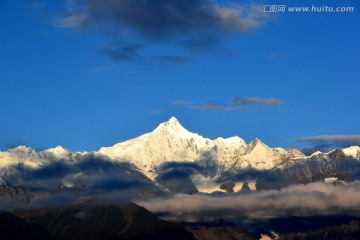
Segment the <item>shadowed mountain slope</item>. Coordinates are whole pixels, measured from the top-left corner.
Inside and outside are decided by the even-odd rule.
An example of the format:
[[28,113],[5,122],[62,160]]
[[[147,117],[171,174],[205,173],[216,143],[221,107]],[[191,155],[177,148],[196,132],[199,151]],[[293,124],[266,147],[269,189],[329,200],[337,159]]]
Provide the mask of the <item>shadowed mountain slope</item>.
[[45,228],[54,236],[58,239],[124,239],[135,240],[139,239],[159,240],[164,239],[180,240],[195,239],[192,234],[183,229],[180,225],[161,220],[144,208],[133,203],[129,203],[120,205],[115,205],[98,203],[94,200],[89,200],[83,203],[66,207],[51,209],[44,209],[20,211],[15,214],[29,222],[27,223],[37,224]]
[[14,215],[6,212],[0,212],[0,239],[5,240],[14,240],[18,239],[27,240],[35,240],[56,239],[50,235],[47,231],[40,227],[36,225],[30,224],[21,219]]

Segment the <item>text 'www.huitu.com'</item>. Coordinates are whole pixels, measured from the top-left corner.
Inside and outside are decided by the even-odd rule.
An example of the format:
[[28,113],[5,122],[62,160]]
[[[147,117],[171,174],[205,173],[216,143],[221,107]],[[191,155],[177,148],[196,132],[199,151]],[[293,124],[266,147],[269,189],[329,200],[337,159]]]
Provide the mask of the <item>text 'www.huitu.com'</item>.
[[262,12],[267,13],[283,13],[287,12],[300,13],[345,13],[351,13],[355,11],[355,8],[352,6],[330,6],[324,5],[318,6],[314,5],[310,6],[297,6],[277,5],[262,5],[261,10]]

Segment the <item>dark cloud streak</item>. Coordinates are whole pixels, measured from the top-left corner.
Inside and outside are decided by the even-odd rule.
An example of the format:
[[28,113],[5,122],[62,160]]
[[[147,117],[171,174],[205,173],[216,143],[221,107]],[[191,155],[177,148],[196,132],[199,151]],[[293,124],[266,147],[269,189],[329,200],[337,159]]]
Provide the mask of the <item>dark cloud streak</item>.
[[[194,62],[193,57],[181,55],[173,55],[155,54],[155,56],[144,56],[145,48],[150,48],[157,44],[169,43],[173,47],[184,50],[191,55],[207,52],[218,49],[222,52],[231,52],[220,43],[224,37],[243,32],[257,27],[263,24],[266,17],[256,6],[244,6],[237,3],[220,3],[210,0],[168,0],[164,1],[124,0],[65,0],[63,11],[50,14],[53,24],[58,27],[74,29],[78,31],[95,31],[110,37],[115,41],[122,40],[102,49],[105,55],[116,61],[137,63],[162,62],[177,64],[182,64]],[[120,43],[127,40],[133,45]],[[132,43],[141,42],[140,46]]]
[[251,97],[249,98],[233,98],[233,104],[238,105],[266,105],[271,106],[280,105],[281,103],[281,101],[277,99],[273,98],[265,98],[255,97]]
[[171,103],[174,105],[192,105],[193,103],[193,102],[182,100],[176,100]]
[[86,29],[107,25],[113,28],[114,34],[118,34],[125,27],[134,30],[143,37],[155,40],[167,39],[182,34],[187,34],[198,33],[202,31],[213,31],[227,33],[245,31],[261,24],[261,19],[263,16],[258,9],[246,8],[237,4],[233,4],[229,6],[216,4],[213,0],[177,0],[155,1],[131,0],[85,0],[81,1],[67,1],[67,7],[59,26]]
[[163,55],[159,56],[153,57],[153,59],[162,61],[172,63],[179,64],[183,64],[190,63],[196,61],[193,58],[189,57],[178,56],[172,55]]
[[131,44],[127,45],[124,43],[116,43],[114,44],[110,44],[105,46],[100,49],[100,52],[112,59],[116,61],[123,61],[128,62],[128,61],[132,62],[141,63],[145,64],[146,62],[144,59],[144,57],[140,55],[139,51],[141,51],[144,47],[143,45],[139,44]]
[[100,49],[100,52],[110,58],[116,61],[123,62],[131,62],[150,65],[156,62],[163,62],[177,64],[184,64],[196,61],[193,58],[185,56],[171,55],[147,56],[141,53],[146,47],[144,44],[136,43],[129,44],[122,41],[117,41],[117,42],[105,46]]
[[297,142],[302,142],[309,143],[312,145],[310,146],[304,147],[304,148],[300,150],[305,154],[310,155],[316,151],[327,152],[336,148],[344,148],[352,146],[360,146],[360,135],[319,135],[317,136],[301,137],[296,139]]
[[174,105],[188,105],[190,109],[191,108],[196,109],[219,110],[232,111],[250,111],[256,109],[254,106],[259,106],[263,105],[268,106],[276,106],[281,104],[281,100],[274,98],[263,98],[257,97],[245,98],[241,98],[235,97],[237,98],[232,98],[231,102],[227,104],[224,104],[216,102],[209,102],[202,104],[195,104],[192,102],[190,102],[182,100],[178,100],[173,102]]
[[216,110],[221,110],[222,108],[222,104],[214,102],[211,102],[207,103],[199,105],[192,105],[189,107],[195,109],[199,109]]
[[334,142],[340,144],[349,144],[360,145],[360,134],[356,135],[322,135],[306,137],[302,137],[297,139],[297,141],[302,142]]

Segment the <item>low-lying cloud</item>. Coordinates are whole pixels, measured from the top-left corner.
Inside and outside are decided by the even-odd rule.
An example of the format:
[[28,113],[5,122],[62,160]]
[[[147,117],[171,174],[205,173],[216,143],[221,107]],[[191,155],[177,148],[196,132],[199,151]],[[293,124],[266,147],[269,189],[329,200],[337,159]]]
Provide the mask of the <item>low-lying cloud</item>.
[[57,189],[61,186],[74,186],[79,187],[93,191],[104,190],[108,191],[113,190],[119,190],[133,188],[137,188],[144,191],[150,188],[155,188],[151,181],[129,163],[123,162],[114,162],[100,155],[91,153],[81,156],[73,155],[70,159],[66,159],[54,161],[39,168],[30,168],[21,164],[15,165],[11,170],[12,174],[3,175],[2,179],[8,186],[22,186],[31,189],[41,189],[46,190],[53,189]]
[[296,139],[296,141],[301,142],[309,143],[312,145],[310,146],[305,147],[301,150],[306,154],[311,154],[317,151],[326,152],[334,149],[335,148],[343,148],[353,146],[360,146],[360,135],[320,135],[316,136],[302,137]]
[[200,194],[192,195],[185,195],[181,194],[166,198],[156,198],[146,201],[138,201],[137,203],[153,212],[160,214],[166,219],[178,221],[213,221],[223,219],[227,220],[244,219],[251,219],[256,220],[292,216],[306,216],[340,214],[353,215],[358,216],[360,212],[360,182],[356,181],[348,184],[334,186],[333,184],[318,183],[314,183],[306,185],[296,185],[280,190],[256,191],[243,191],[239,193],[214,197],[214,196]]
[[360,134],[358,135],[322,135],[306,137],[302,137],[297,139],[298,141],[303,142],[333,142],[339,144],[349,144],[360,145]]

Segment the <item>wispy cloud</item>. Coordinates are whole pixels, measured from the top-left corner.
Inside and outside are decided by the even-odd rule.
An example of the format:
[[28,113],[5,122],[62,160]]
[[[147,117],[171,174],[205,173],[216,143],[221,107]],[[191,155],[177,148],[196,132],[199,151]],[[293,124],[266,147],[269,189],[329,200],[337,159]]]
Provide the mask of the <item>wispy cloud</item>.
[[211,103],[207,103],[199,105],[191,105],[190,108],[199,109],[217,110],[221,110],[222,108],[222,104],[213,102],[209,102]]
[[184,100],[177,100],[173,102],[171,102],[175,105],[188,105],[189,108],[198,109],[218,110],[231,111],[250,111],[256,109],[255,107],[260,105],[271,106],[276,106],[281,104],[281,100],[274,98],[265,98],[255,97],[245,98],[241,98],[235,97],[237,98],[232,98],[232,101],[228,103],[224,104],[217,102],[212,101],[205,103],[201,104],[197,104],[193,102],[189,102]]
[[353,146],[360,146],[360,134],[357,134],[353,135],[323,135],[304,137],[297,138],[296,141],[301,142],[309,143],[312,145],[310,146],[305,147],[301,150],[306,154],[312,154],[312,153],[317,151],[326,152],[334,149],[335,148],[343,148]]
[[249,106],[230,106],[232,107],[228,107],[223,110],[230,111],[245,110],[249,110],[250,109]]
[[267,105],[271,106],[280,105],[281,103],[281,101],[279,99],[271,98],[250,97],[248,98],[233,98],[233,104],[236,105]]
[[105,66],[101,66],[95,67],[89,71],[90,74],[94,74],[106,72],[110,71],[115,67],[112,65],[109,65]]
[[157,109],[156,109],[150,112],[152,114],[156,115],[160,115],[165,113],[165,109],[163,108],[159,108]]
[[144,47],[144,45],[135,43],[129,44],[125,43],[122,41],[117,41],[117,42],[103,46],[100,50],[100,52],[112,59],[118,61],[126,61],[138,63],[146,63],[143,56],[139,53]]
[[143,64],[151,64],[155,62],[164,62],[178,64],[184,64],[196,61],[192,58],[187,56],[173,55],[161,55],[155,56],[145,55],[141,52],[147,47],[143,44],[139,43],[129,43],[122,41],[117,41],[111,44],[108,44],[100,48],[100,52],[110,58],[116,61],[123,62],[131,62]]
[[180,100],[176,100],[171,103],[174,105],[191,105],[194,103],[190,101]]
[[185,56],[167,55],[159,55],[161,56],[157,56],[153,57],[153,59],[170,63],[180,64],[184,64],[196,61],[193,58]]
[[[258,5],[243,5],[236,3],[220,3],[210,0],[178,0],[156,1],[130,0],[85,0],[81,1],[65,0],[64,8],[61,12],[52,15],[52,22],[58,27],[74,29],[82,31],[96,31],[111,37],[115,40],[129,41],[127,45],[122,42],[115,42],[119,46],[104,49],[106,54],[114,60],[141,63],[138,59],[138,55],[144,56],[144,48],[126,48],[129,43],[140,42],[146,48],[166,42],[186,50],[191,55],[209,51],[221,47],[221,36],[244,32],[262,25],[268,16],[260,11]],[[193,62],[193,57],[185,56],[154,54],[156,56],[146,56],[147,59],[155,61],[159,60],[178,64]]]

